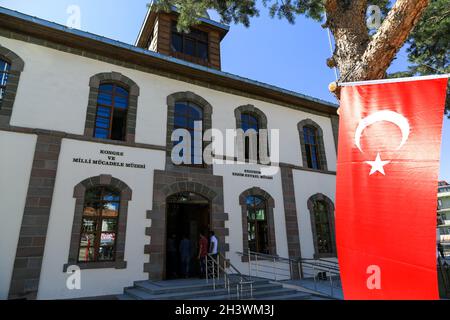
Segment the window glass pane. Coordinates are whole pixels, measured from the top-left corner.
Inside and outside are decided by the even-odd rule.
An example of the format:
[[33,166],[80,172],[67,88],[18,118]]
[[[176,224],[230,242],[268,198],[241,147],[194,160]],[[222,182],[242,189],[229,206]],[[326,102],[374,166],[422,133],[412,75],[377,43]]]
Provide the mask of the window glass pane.
[[111,106],[112,104],[112,94],[110,93],[106,93],[100,92],[98,96],[98,104]]
[[260,209],[256,211],[256,220],[265,220],[265,211],[264,209]]
[[95,237],[95,233],[84,233],[81,235],[80,242],[80,247],[94,247]]
[[97,215],[97,211],[92,205],[89,205],[85,206],[83,214],[85,216],[95,216]]
[[124,97],[116,96],[114,100],[114,106],[115,108],[126,109],[128,106],[128,97]]
[[117,219],[103,219],[102,224],[102,232],[108,232],[115,231],[116,229],[117,223]]
[[102,233],[101,235],[100,246],[113,246],[115,242],[115,233]]
[[105,203],[103,208],[102,211],[102,216],[105,217],[117,217],[118,215],[119,204],[118,203],[114,203],[110,202],[112,203]]
[[184,45],[185,43],[184,53],[188,54],[189,55],[195,56],[195,47],[196,49],[195,41],[189,38],[185,38],[185,40]]
[[100,107],[100,105],[97,109],[97,116],[108,118],[110,118],[110,112],[111,112],[110,108]]
[[207,43],[205,43],[199,42],[197,47],[198,51],[198,57],[204,60],[208,60],[208,48]]
[[6,86],[9,74],[7,71],[0,71],[0,86]]
[[115,85],[111,84],[103,84],[99,86],[99,92],[102,92],[107,93],[111,95],[113,91],[113,86]]
[[82,228],[82,232],[92,232],[96,231],[97,220],[96,219],[88,218],[83,218]]
[[125,135],[126,121],[126,110],[122,109],[115,109],[113,115],[112,123],[111,128],[111,139],[114,140],[124,140]]
[[178,52],[182,52],[183,50],[183,45],[182,47],[183,41],[182,37],[180,34],[176,33],[172,33],[172,40],[171,47],[173,51]]
[[115,89],[115,94],[116,98],[117,96],[125,98],[128,98],[128,90],[125,89],[125,88],[118,86],[116,86]]
[[99,249],[99,253],[98,260],[101,261],[113,261],[114,259],[114,247],[110,246],[105,246],[107,247],[100,247]]
[[108,129],[110,124],[110,120],[109,118],[97,117],[96,122],[96,127],[99,128]]
[[95,251],[93,247],[80,247],[79,254],[79,259],[77,259],[81,262],[88,262],[93,261],[95,260],[94,253]]
[[120,196],[118,192],[108,189],[104,189],[103,191],[102,200],[111,201],[118,201],[120,200]]
[[99,128],[96,128],[95,130],[94,137],[97,138],[107,139],[109,135],[109,134],[108,130],[103,129]]

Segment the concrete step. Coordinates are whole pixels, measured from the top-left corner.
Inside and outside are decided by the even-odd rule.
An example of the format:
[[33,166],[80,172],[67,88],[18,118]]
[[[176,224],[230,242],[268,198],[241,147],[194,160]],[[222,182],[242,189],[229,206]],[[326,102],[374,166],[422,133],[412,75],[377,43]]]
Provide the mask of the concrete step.
[[[258,291],[254,291],[253,294],[253,299],[256,300],[264,299],[262,298],[267,298],[267,300],[275,299],[276,297],[280,297],[282,300],[281,296],[291,296],[300,293],[297,291],[292,289],[288,289],[282,288],[280,289],[270,290]],[[230,294],[232,295],[225,294],[227,295],[212,296],[207,299],[197,298],[191,300],[235,300],[239,297],[235,294]]]
[[[174,293],[179,293],[196,291],[207,290],[213,290],[213,286],[212,281],[207,284],[205,279],[205,282],[196,283],[190,284],[178,284],[171,286],[168,285],[164,286],[160,285],[156,282],[148,281],[137,281],[134,283],[134,287],[145,291],[154,295]],[[257,279],[259,280],[255,280],[254,285],[262,285],[269,284],[268,280]],[[224,286],[223,281],[220,281],[216,286]]]
[[[191,288],[191,291],[173,292],[171,289],[170,292],[161,292],[155,293],[142,287],[133,287],[125,289],[125,294],[140,300],[178,300],[199,299],[214,298],[214,296],[228,296],[228,289],[223,288],[217,288],[215,291],[211,288],[205,288],[201,289],[197,288]],[[254,292],[261,291],[267,292],[282,289],[282,285],[276,285],[268,283],[259,283],[254,286]]]

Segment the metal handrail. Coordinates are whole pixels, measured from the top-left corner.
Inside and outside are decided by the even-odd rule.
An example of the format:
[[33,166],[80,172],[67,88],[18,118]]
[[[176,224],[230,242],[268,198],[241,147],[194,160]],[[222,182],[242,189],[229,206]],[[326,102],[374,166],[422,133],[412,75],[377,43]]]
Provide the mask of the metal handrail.
[[[334,290],[336,285],[340,287],[340,272],[338,262],[322,259],[295,259],[255,252],[254,252],[249,249],[245,252],[238,252],[236,253],[242,256],[247,256],[249,261],[249,275],[252,275],[252,267],[256,269],[254,271],[257,277],[268,278],[276,281],[283,277],[283,280],[297,279],[297,275],[301,279],[313,279],[314,285],[314,290],[317,291],[319,282],[323,280],[329,280],[331,297],[334,297]],[[288,264],[288,268],[282,268],[281,264]],[[294,266],[298,267],[297,274],[295,273]],[[325,274],[325,279],[321,278],[321,274]],[[280,270],[285,272],[281,274]]]
[[[208,274],[210,270],[208,263],[208,261],[212,261],[213,270],[212,274],[213,286],[213,290],[215,290],[219,284],[220,280],[220,271],[223,275],[224,286],[230,297],[231,291],[231,285],[236,285],[236,290],[237,298],[240,299],[243,295],[245,285],[249,285],[250,289],[250,298],[253,298],[253,285],[254,281],[250,278],[248,278],[241,273],[236,267],[221,254],[219,253],[217,256],[217,260],[209,254],[207,254],[206,259],[206,282],[209,283],[210,275]],[[236,275],[239,279],[239,281],[234,281],[230,280],[232,275]],[[220,262],[221,257],[223,262],[223,268]],[[232,273],[226,270],[230,269],[234,272]]]

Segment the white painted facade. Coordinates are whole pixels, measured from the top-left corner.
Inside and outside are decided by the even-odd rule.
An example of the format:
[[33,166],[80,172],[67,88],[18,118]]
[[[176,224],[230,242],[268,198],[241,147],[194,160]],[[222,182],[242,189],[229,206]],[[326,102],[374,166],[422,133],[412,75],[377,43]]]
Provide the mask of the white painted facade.
[[[150,239],[145,233],[145,228],[150,225],[145,213],[152,208],[153,182],[153,170],[164,170],[166,160],[164,151],[128,147],[67,139],[63,139],[59,159],[38,293],[38,299],[57,299],[119,294],[134,281],[148,279],[142,265],[150,258],[144,252],[144,245],[149,243]],[[10,124],[17,127],[60,131],[83,136],[89,92],[89,80],[93,75],[104,72],[118,72],[133,80],[140,88],[137,111],[136,142],[165,147],[166,142],[167,98],[171,93],[190,91],[206,99],[213,108],[212,127],[223,131],[235,128],[234,109],[242,105],[254,105],[267,116],[268,129],[280,129],[280,162],[302,167],[302,158],[297,123],[309,118],[321,126],[329,171],[336,171],[336,151],[330,118],[232,94],[222,92],[176,80],[127,68],[21,41],[0,37],[0,45],[14,52],[24,60],[25,67],[21,75]],[[75,204],[73,194],[74,186],[85,179],[107,173],[127,183],[134,193],[129,204],[125,251],[126,269],[108,269],[82,270],[82,290],[68,290],[66,286],[67,274],[63,272],[63,265],[67,262]],[[0,227],[0,299],[7,298],[32,163],[36,140],[36,135],[0,131],[0,177],[0,196],[2,223]],[[288,257],[288,249],[281,177],[280,172],[271,180],[246,178],[233,176],[231,172],[242,171],[234,165],[214,165],[214,175],[222,176],[225,212],[230,216],[225,226],[230,229],[227,238],[230,248],[227,256],[244,274],[248,267],[235,252],[242,251],[242,227],[239,194],[252,187],[259,187],[271,195],[275,202],[274,210],[277,254],[282,257]],[[333,174],[294,169],[294,183],[302,257],[314,258],[313,236],[307,202],[313,194],[322,193],[334,201],[335,193],[335,178]],[[98,153],[101,149],[122,151],[127,161],[145,164],[145,169],[122,168],[74,163],[73,158],[105,158]],[[258,166],[245,165],[249,170]]]

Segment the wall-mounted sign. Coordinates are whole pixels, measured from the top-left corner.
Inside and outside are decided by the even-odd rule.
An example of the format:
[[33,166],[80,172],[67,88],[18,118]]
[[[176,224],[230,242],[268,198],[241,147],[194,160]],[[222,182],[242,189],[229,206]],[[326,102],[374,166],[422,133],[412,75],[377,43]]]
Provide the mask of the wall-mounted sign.
[[73,163],[84,164],[88,164],[104,166],[111,166],[127,168],[143,169],[147,168],[145,164],[140,164],[132,162],[123,161],[122,158],[126,155],[122,152],[113,151],[107,150],[100,150],[99,154],[106,158],[83,158],[81,157],[77,158],[73,158]]
[[232,175],[235,176],[243,177],[248,178],[262,179],[273,180],[273,176],[270,176],[264,175],[258,170],[244,170],[244,172],[233,172]]

